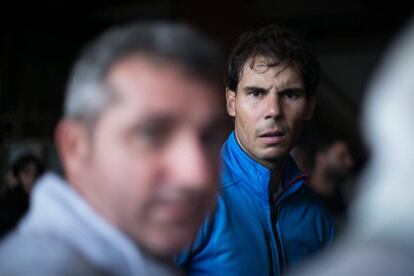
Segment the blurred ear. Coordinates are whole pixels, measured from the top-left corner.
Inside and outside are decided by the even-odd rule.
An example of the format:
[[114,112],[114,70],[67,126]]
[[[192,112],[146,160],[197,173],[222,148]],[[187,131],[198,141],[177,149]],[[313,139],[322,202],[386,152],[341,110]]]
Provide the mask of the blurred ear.
[[227,112],[231,117],[235,117],[236,114],[235,109],[236,92],[233,91],[228,88],[226,88],[226,102]]
[[306,100],[305,120],[308,121],[312,119],[314,112],[316,104],[316,96],[313,95],[313,96],[308,97]]
[[62,119],[58,124],[55,134],[55,139],[61,161],[66,174],[69,177],[76,175],[79,175],[80,170],[83,168],[88,160],[90,148],[90,138],[88,133],[84,125],[80,122],[72,120]]

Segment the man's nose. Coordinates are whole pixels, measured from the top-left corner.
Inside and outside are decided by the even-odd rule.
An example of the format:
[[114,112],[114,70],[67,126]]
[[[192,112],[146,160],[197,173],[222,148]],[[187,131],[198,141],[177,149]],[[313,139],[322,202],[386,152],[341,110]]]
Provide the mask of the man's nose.
[[265,118],[268,119],[273,119],[279,117],[282,113],[282,109],[280,100],[278,96],[272,93],[271,93],[264,99],[265,103]]
[[201,140],[194,135],[184,135],[176,139],[176,140],[171,147],[171,149],[168,153],[167,159],[169,175],[172,179],[171,180],[177,185],[193,189],[208,189],[213,187],[211,186],[216,184],[214,180],[218,179],[218,160],[213,160],[212,155],[204,148]]

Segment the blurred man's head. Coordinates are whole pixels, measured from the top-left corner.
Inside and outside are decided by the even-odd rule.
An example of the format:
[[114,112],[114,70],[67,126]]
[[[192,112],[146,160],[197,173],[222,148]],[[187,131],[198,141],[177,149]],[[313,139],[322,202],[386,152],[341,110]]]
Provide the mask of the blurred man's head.
[[333,135],[318,136],[309,148],[308,153],[310,157],[308,164],[311,169],[311,178],[310,184],[315,191],[324,198],[331,200],[330,204],[336,205],[340,202],[335,202],[346,198],[343,197],[348,197],[347,192],[349,189],[348,185],[345,185],[352,175],[352,170],[354,167],[354,160],[350,150],[348,142],[344,139]]
[[238,141],[243,149],[255,160],[268,167],[272,167],[273,163],[285,159],[300,133],[304,121],[309,120],[312,116],[315,103],[315,91],[319,81],[320,66],[317,60],[310,52],[301,39],[294,33],[286,29],[273,26],[268,26],[256,32],[247,32],[241,36],[229,59],[226,82],[227,88],[227,111],[235,120],[235,131]]
[[19,157],[15,162],[12,167],[14,176],[15,176],[18,185],[21,185],[25,192],[30,193],[32,189],[33,185],[36,180],[44,171],[44,167],[42,162],[34,155],[30,153],[26,153]]
[[219,150],[222,140],[223,107],[220,89],[219,52],[211,41],[184,25],[156,24],[135,24],[111,30],[103,35],[86,49],[74,67],[65,100],[65,114],[58,127],[56,136],[62,161],[68,180],[97,211],[141,246],[153,254],[160,256],[168,256],[177,252],[192,239],[208,211],[213,206],[218,185]]
[[315,154],[315,162],[314,167],[318,166],[324,172],[325,176],[335,181],[341,181],[349,176],[354,165],[354,160],[350,152],[349,147],[346,141],[342,140],[334,140],[326,144],[319,148]]

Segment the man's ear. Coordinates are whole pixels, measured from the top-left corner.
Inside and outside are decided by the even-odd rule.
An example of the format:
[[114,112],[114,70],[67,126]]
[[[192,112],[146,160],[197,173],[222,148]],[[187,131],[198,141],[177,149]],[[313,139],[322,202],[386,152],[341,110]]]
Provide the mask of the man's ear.
[[308,121],[312,119],[314,112],[316,104],[316,97],[317,96],[313,95],[306,98],[306,105],[305,116],[305,120]]
[[74,120],[66,119],[62,119],[58,124],[55,133],[55,140],[61,161],[66,174],[69,175],[79,174],[80,171],[85,165],[89,156],[90,146],[90,139],[89,134],[84,124],[80,122]]
[[226,88],[226,104],[227,112],[231,117],[235,117],[236,113],[235,108],[236,92],[233,91],[228,88]]

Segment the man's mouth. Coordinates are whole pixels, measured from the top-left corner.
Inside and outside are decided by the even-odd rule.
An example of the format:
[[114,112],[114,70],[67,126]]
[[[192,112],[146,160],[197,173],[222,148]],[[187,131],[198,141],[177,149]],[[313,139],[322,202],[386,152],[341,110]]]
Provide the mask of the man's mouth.
[[259,135],[258,136],[259,140],[266,144],[273,145],[279,144],[280,143],[284,140],[285,136],[285,134],[283,131],[277,130],[270,130],[264,132]]
[[163,216],[165,220],[179,221],[183,221],[192,220],[204,216],[204,212],[208,209],[207,205],[206,198],[199,194],[193,197],[176,194],[175,196],[171,196],[160,198],[158,199],[156,207],[158,211],[160,216]]

